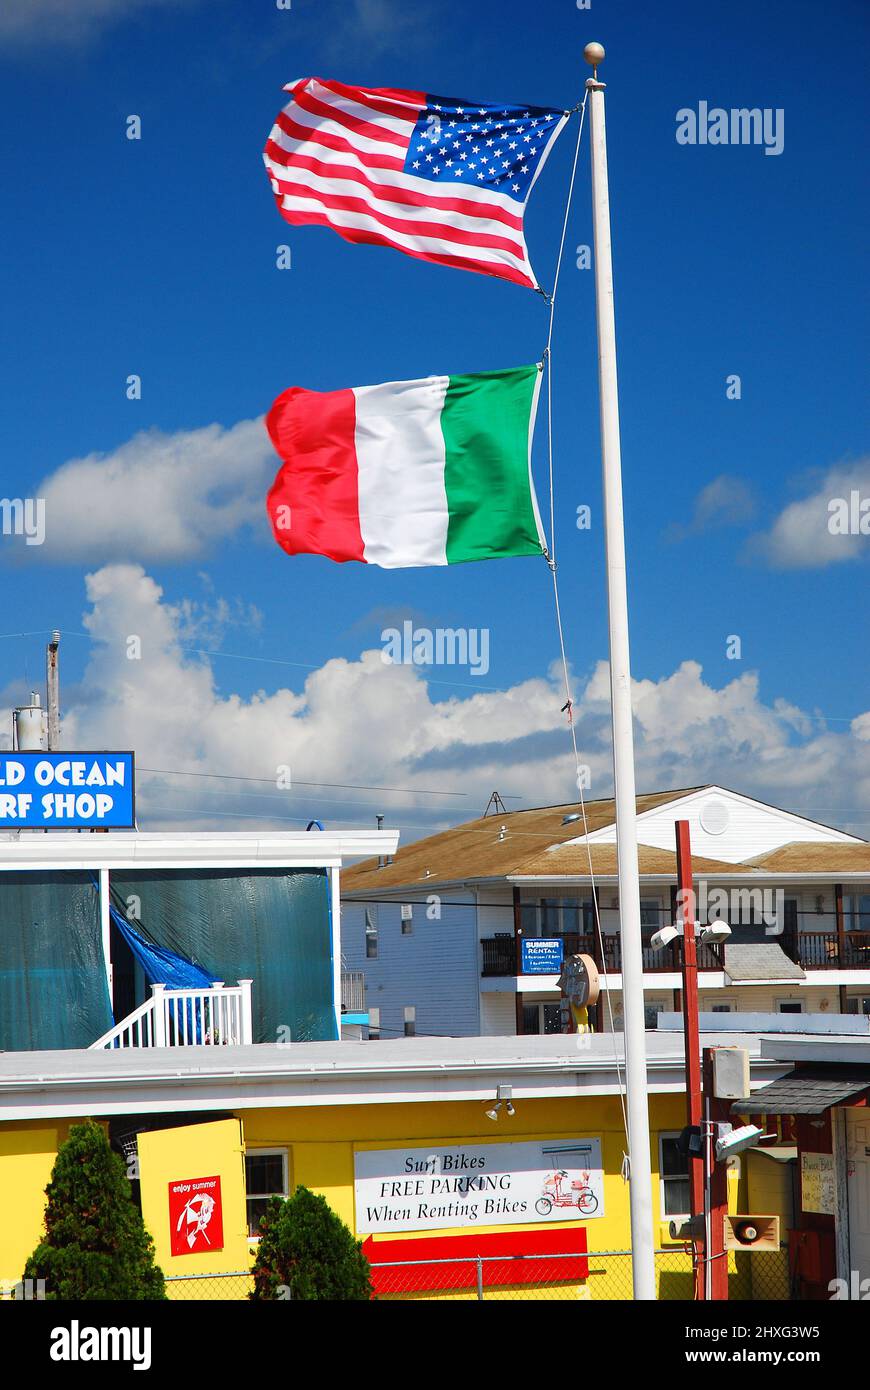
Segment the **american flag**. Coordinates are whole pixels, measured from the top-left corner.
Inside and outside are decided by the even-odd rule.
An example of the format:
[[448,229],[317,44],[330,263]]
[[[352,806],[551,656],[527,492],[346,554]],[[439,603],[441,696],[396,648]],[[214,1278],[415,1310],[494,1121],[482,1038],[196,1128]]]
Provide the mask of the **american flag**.
[[309,77],[287,84],[291,99],[278,116],[263,154],[280,213],[289,223],[328,225],[349,241],[388,245],[417,258],[476,271],[538,289],[525,244],[523,216],[528,195],[569,112],[550,108],[487,105],[404,90],[360,88]]

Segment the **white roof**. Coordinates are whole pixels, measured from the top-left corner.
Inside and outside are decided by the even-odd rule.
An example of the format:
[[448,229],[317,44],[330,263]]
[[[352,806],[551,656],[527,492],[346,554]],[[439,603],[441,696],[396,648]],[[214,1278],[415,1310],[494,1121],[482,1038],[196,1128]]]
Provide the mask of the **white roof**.
[[349,857],[395,854],[399,831],[362,829],[337,831],[243,832],[110,832],[106,834],[25,831],[0,836],[0,871],[28,869],[168,868],[188,865],[202,868],[259,867],[320,867],[336,865]]
[[[522,1037],[415,1038],[372,1042],[343,1041],[237,1047],[62,1051],[0,1054],[0,1120],[275,1107],[493,1099],[497,1084],[512,1085],[514,1099],[616,1094],[624,1068],[624,1047],[621,1033]],[[652,1093],[678,1093],[684,1090],[683,1038],[678,1034],[647,1034],[649,1088]],[[739,1039],[750,1050],[755,1083],[760,1086],[780,1076],[788,1067],[761,1059],[758,1037]],[[705,1034],[703,1045],[734,1043],[733,1034]]]

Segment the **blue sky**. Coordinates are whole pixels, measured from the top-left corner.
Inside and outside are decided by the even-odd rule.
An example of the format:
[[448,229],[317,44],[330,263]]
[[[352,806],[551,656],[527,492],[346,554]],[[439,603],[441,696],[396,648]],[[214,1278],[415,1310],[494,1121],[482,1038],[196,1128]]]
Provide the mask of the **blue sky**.
[[[43,632],[60,627],[69,736],[135,745],[143,761],[218,773],[272,777],[286,719],[301,780],[440,788],[454,792],[447,820],[478,813],[494,778],[521,803],[571,799],[573,772],[548,671],[557,653],[548,570],[534,559],[389,573],[279,552],[258,506],[268,455],[255,422],[285,386],[332,387],[516,365],[538,358],[547,335],[544,303],[520,287],[344,242],[324,229],[288,227],[277,215],[260,155],[287,80],[306,74],[490,100],[572,106],[582,96],[584,42],[604,41],[634,674],[656,709],[642,728],[638,782],[683,785],[713,778],[870,835],[867,537],[832,546],[823,533],[825,499],[853,486],[868,495],[863,231],[867,197],[859,146],[866,99],[859,60],[869,27],[864,5],[841,0],[823,14],[808,3],[661,4],[504,0],[461,8],[456,28],[446,12],[384,0],[294,0],[288,12],[268,0],[83,0],[77,7],[35,0],[0,17],[0,139],[11,202],[0,274],[4,312],[0,425],[6,495],[35,496],[68,460],[93,459],[48,495],[46,546],[0,537],[5,631],[35,634],[0,641],[0,690],[8,707],[41,675]],[[593,273],[575,268],[574,247],[591,241],[588,147],[585,136],[557,311],[554,363],[557,526],[560,584],[576,697],[588,724],[594,795],[608,792],[605,723],[596,674],[606,652]],[[361,652],[379,648],[381,628],[410,615],[420,624],[489,628],[491,669],[480,680],[457,668],[402,675],[424,686],[417,743],[412,720],[400,749],[365,734],[386,698],[411,711],[405,685],[360,697]],[[677,145],[675,112],[699,104],[783,109],[785,149]],[[550,283],[576,128],[564,132],[531,197],[526,234],[539,278]],[[156,819],[268,814],[206,780],[165,786]],[[120,636],[154,619],[164,645],[149,677],[121,661]],[[413,834],[430,822],[436,802],[422,794],[380,806]],[[310,788],[280,815],[356,814]],[[306,725],[317,694],[302,683],[333,660],[322,718]],[[106,493],[100,458],[118,458],[138,484]],[[164,490],[176,446],[185,451],[191,487]],[[535,453],[539,498],[546,505],[542,419]],[[189,726],[175,712],[191,693],[206,703]],[[529,699],[528,728],[501,715]],[[576,507],[592,505],[592,531],[575,529]],[[142,376],[142,400],[125,399],[127,374]],[[124,138],[129,114],[142,116],[142,140]],[[278,244],[291,245],[292,270],[275,268]],[[726,376],[740,374],[741,400],[726,400]],[[728,636],[741,637],[742,660],[726,659]],[[166,542],[168,508],[181,540]]]

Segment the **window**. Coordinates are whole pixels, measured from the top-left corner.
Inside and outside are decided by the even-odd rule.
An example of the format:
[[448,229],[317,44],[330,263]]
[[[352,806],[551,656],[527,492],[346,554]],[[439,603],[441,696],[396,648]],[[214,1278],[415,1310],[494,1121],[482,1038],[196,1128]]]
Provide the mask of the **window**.
[[402,904],[400,909],[401,927],[401,935],[411,935],[413,932],[413,904]]
[[404,1008],[404,1036],[411,1037],[416,1035],[416,1012],[414,1006],[408,1006]]
[[640,902],[641,916],[641,925],[643,929],[653,932],[657,931],[662,922],[661,921],[663,915],[660,901],[647,899]]
[[380,1007],[370,1007],[368,1011],[369,1018],[368,1027],[368,1040],[378,1040],[380,1037]]
[[654,1031],[657,1027],[657,1018],[659,1014],[665,1011],[665,1004],[661,1001],[646,999],[644,1005],[645,1029]]
[[777,1012],[785,1014],[801,1014],[804,1010],[803,1002],[799,1000],[789,999],[781,999],[776,1002]]
[[726,1002],[724,1003],[717,1003],[712,1005],[710,1011],[714,1013],[729,1013],[734,1011],[734,1006],[730,1003]]
[[862,1014],[866,1016],[870,1016],[870,995],[848,997],[846,1001],[846,1012],[850,1014]]
[[870,932],[870,893],[857,893],[844,896],[844,924],[846,930]]
[[679,1136],[675,1134],[661,1134],[659,1141],[661,1201],[662,1216],[668,1218],[689,1216],[690,1198],[688,1166],[688,1158],[681,1153],[678,1148]]
[[524,1035],[559,1034],[563,1031],[562,1026],[561,1003],[532,1003],[523,1005],[523,1031]]
[[583,900],[572,898],[546,898],[540,900],[540,936],[549,937],[567,934],[590,934],[594,929],[594,905],[591,899]]
[[365,913],[365,933],[366,955],[366,959],[375,959],[378,955],[378,929],[374,913],[371,908],[366,908]]
[[286,1197],[288,1193],[288,1155],[286,1149],[248,1150],[245,1156],[246,1203],[247,1211],[247,1229],[249,1238],[258,1238],[260,1222],[270,1198],[275,1195]]

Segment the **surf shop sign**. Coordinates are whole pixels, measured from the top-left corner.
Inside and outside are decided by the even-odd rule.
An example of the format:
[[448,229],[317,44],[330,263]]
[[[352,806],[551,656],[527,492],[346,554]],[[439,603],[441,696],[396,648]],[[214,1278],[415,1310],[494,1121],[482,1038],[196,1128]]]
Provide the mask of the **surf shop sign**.
[[355,1155],[356,1228],[360,1234],[512,1224],[538,1224],[550,1221],[586,1220],[604,1216],[604,1195],[600,1140],[592,1138],[531,1142],[357,1151]]
[[0,752],[0,829],[107,829],[134,828],[134,756],[132,752],[18,752]]

